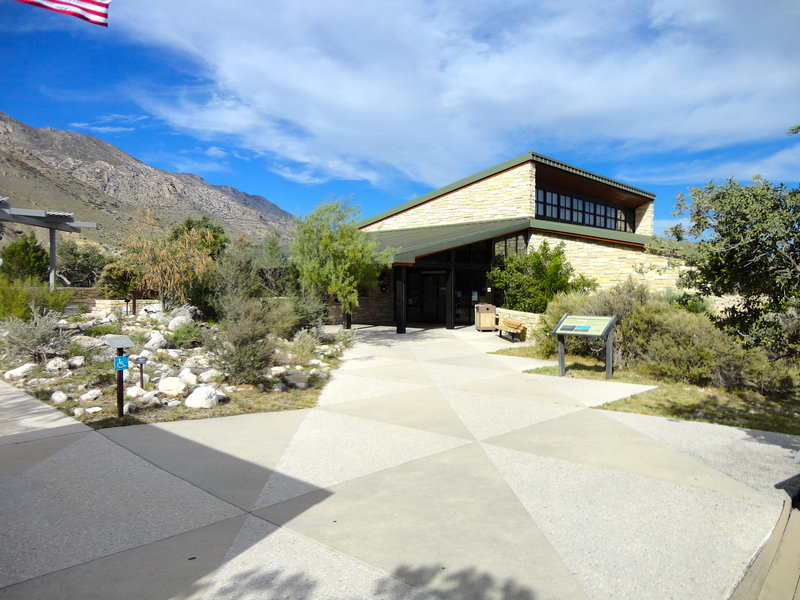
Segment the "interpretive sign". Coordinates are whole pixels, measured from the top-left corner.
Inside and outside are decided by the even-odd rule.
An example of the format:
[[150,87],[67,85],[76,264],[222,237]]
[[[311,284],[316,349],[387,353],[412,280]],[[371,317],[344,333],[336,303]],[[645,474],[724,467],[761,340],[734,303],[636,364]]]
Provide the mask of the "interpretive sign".
[[613,336],[613,328],[617,319],[616,315],[610,316],[598,316],[570,315],[564,314],[552,332],[558,340],[559,376],[565,376],[565,353],[564,340],[565,336],[587,337],[604,339],[606,343],[606,379],[611,379],[613,366],[612,354]]

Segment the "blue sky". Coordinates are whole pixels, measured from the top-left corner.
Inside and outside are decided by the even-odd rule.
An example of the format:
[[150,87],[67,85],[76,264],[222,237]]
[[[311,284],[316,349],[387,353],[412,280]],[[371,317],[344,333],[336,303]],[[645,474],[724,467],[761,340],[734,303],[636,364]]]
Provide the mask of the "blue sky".
[[800,3],[795,0],[757,2],[733,0],[584,0],[555,2],[391,1],[304,1],[112,0],[108,29],[10,0],[0,0],[0,109],[22,122],[94,135],[161,169],[196,173],[208,181],[264,196],[291,213],[306,214],[322,199],[346,196],[368,216],[531,150],[657,193],[657,230],[671,224],[675,195],[691,186],[732,177],[748,181],[755,173],[796,187],[800,178],[800,136],[785,136],[786,129],[800,122]]

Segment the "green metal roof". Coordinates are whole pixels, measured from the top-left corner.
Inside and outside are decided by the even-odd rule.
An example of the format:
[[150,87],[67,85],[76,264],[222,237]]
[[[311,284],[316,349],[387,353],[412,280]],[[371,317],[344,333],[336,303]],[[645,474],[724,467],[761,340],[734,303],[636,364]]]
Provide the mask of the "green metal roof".
[[366,232],[370,236],[376,240],[379,251],[391,247],[394,251],[392,262],[396,264],[413,264],[417,258],[484,240],[500,237],[513,233],[530,229],[540,231],[620,243],[639,245],[643,246],[650,238],[646,236],[584,226],[539,220],[528,217],[464,223],[460,224]]
[[423,195],[361,221],[358,227],[364,227],[419,205],[443,195],[527,162],[533,162],[547,165],[629,192],[643,196],[652,200],[656,198],[655,194],[591,172],[533,152],[529,152],[489,168]]

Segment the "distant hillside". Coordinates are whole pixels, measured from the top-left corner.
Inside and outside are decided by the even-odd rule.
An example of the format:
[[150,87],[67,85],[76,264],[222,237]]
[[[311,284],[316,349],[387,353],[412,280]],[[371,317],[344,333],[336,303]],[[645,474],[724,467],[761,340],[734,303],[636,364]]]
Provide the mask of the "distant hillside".
[[0,112],[0,196],[9,196],[12,207],[43,209],[74,213],[76,220],[100,223],[100,229],[96,231],[84,229],[85,236],[110,248],[117,248],[125,234],[136,224],[136,209],[148,210],[161,223],[168,226],[183,220],[188,216],[206,215],[214,222],[221,224],[232,238],[242,234],[251,237],[260,237],[272,229],[287,234],[295,218],[262,196],[249,195],[231,187],[210,185],[197,175],[175,173],[156,169],[134,158],[112,145],[91,136],[48,128],[33,128]]

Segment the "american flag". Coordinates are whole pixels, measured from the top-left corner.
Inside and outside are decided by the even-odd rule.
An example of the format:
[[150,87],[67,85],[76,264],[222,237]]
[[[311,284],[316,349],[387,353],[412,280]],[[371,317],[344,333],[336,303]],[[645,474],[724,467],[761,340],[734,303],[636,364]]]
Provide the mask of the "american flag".
[[95,24],[108,27],[108,8],[111,0],[16,0],[20,2],[37,6],[64,14],[71,15]]

